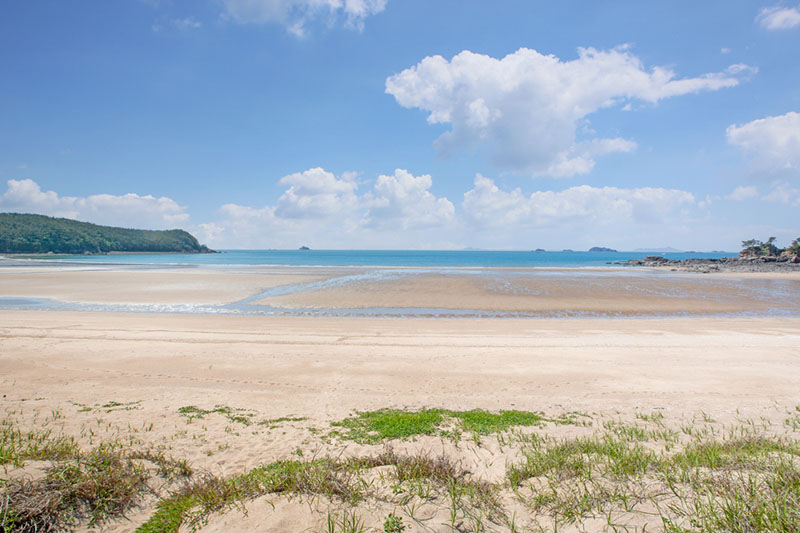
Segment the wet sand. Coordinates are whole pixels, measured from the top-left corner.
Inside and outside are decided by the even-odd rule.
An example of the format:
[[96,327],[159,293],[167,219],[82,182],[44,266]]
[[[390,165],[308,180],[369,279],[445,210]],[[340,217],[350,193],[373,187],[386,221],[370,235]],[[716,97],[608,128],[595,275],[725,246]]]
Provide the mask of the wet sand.
[[[292,267],[235,269],[146,269],[103,267],[61,267],[39,266],[34,268],[0,267],[0,298],[37,298],[63,304],[93,304],[92,308],[62,305],[61,310],[126,311],[158,312],[171,305],[173,311],[237,314],[348,316],[417,316],[584,317],[755,316],[800,316],[800,275],[764,273],[707,275],[626,269],[449,269],[335,267],[331,268]],[[12,309],[0,299],[0,308]]]

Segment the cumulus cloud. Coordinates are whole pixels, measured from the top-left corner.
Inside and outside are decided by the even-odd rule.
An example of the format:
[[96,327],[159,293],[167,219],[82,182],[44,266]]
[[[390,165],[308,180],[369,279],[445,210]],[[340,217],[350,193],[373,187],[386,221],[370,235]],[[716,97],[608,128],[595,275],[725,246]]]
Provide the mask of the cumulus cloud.
[[334,20],[339,17],[343,18],[347,26],[359,30],[363,29],[364,20],[369,16],[382,12],[385,7],[387,0],[222,0],[226,15],[235,22],[245,24],[257,24],[278,23],[284,25],[291,33],[302,37],[306,32],[306,26],[312,19],[326,15]]
[[774,6],[762,8],[756,18],[756,22],[766,29],[771,30],[779,30],[788,29],[800,26],[800,9],[797,7],[791,7]]
[[377,227],[391,226],[406,229],[414,227],[437,225],[452,219],[455,209],[452,203],[446,198],[438,198],[429,191],[432,185],[432,179],[430,175],[413,176],[410,172],[402,169],[396,169],[393,175],[380,175],[375,182],[374,191],[368,194],[365,200],[369,207],[364,221],[368,226]]
[[727,139],[729,143],[740,148],[754,157],[759,170],[770,172],[796,174],[800,173],[800,113],[794,112],[789,112],[783,115],[762,118],[742,125],[730,125],[726,131]]
[[7,181],[7,190],[0,198],[0,211],[8,212],[32,213],[73,219],[107,225],[154,229],[175,228],[189,220],[186,208],[167,197],[142,196],[132,193],[121,195],[100,194],[83,197],[60,196],[56,191],[42,191],[40,187],[34,180],[29,179],[15,180]]
[[572,187],[562,191],[536,191],[527,195],[518,188],[511,191],[503,191],[491,179],[478,174],[474,181],[474,187],[464,195],[464,215],[472,225],[481,228],[504,227],[535,227],[576,224],[602,225],[627,221],[639,224],[654,224],[661,223],[670,216],[679,213],[682,208],[696,204],[696,199],[691,193],[681,190],[658,188],[644,188],[624,189],[613,187],[598,188],[585,185]]
[[303,172],[291,174],[280,179],[279,184],[290,186],[279,199],[276,210],[276,215],[285,218],[326,218],[351,212],[359,203],[356,193],[358,185],[355,181],[353,175],[346,175],[338,179],[334,174],[321,168],[313,168]]
[[[454,216],[455,208],[447,198],[439,198],[429,191],[433,183],[430,175],[415,176],[406,170],[398,169],[391,175],[380,175],[374,181],[370,190],[360,195],[355,173],[345,173],[338,176],[319,167],[280,178],[279,183],[287,188],[274,205],[256,207],[233,204],[223,205],[219,211],[219,220],[199,226],[201,235],[212,245],[216,243],[235,243],[239,246],[252,247],[293,247],[302,242],[314,246],[351,248],[360,244],[385,248],[388,242],[393,242],[395,246],[419,247],[422,243],[415,231],[421,232],[447,224]],[[392,235],[391,241],[387,240],[386,235]]]
[[488,146],[495,164],[518,172],[561,177],[590,172],[597,155],[632,150],[636,143],[631,140],[598,138],[578,139],[578,125],[595,111],[614,106],[624,107],[633,100],[655,103],[665,98],[735,86],[742,77],[755,72],[755,68],[740,64],[733,65],[723,72],[706,74],[692,78],[680,78],[670,69],[661,66],[646,70],[640,60],[624,46],[606,51],[579,47],[577,60],[564,61],[553,55],[545,55],[531,49],[523,48],[500,59],[467,51],[460,52],[449,61],[441,56],[426,57],[416,65],[386,79],[386,89],[403,107],[427,110],[429,123],[450,124],[451,128],[437,139],[435,144],[444,156],[461,149]]

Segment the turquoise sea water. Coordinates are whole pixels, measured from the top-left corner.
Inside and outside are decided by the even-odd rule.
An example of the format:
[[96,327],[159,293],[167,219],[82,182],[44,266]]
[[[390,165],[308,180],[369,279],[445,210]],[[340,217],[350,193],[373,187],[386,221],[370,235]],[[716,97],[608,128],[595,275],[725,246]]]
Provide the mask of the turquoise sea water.
[[617,252],[581,252],[571,251],[551,252],[515,251],[431,251],[397,250],[225,250],[217,254],[126,254],[71,256],[58,256],[47,260],[67,262],[160,265],[186,265],[220,267],[236,265],[243,266],[269,265],[302,266],[447,267],[598,267],[611,263],[643,258],[649,255],[659,255],[672,259],[705,258],[717,258],[739,255],[735,253],[671,253]]

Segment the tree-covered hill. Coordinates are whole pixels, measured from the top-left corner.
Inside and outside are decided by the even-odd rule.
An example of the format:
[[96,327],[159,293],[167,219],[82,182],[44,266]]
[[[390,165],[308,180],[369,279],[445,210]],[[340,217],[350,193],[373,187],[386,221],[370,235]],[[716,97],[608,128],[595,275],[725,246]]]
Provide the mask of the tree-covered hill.
[[159,252],[208,253],[212,252],[189,233],[180,229],[162,231],[130,229],[104,226],[62,218],[57,218],[32,214],[0,213],[0,253],[57,253],[72,254],[116,252]]

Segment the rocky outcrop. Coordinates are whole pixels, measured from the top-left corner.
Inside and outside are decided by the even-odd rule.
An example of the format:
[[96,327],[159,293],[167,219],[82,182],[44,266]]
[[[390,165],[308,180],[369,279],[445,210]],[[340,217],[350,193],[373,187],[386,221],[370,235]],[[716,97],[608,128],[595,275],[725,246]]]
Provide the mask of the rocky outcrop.
[[796,255],[792,257],[783,254],[779,256],[744,257],[732,258],[726,257],[718,259],[696,259],[672,260],[659,256],[648,256],[643,259],[611,263],[621,265],[651,267],[667,267],[673,270],[678,270],[703,273],[718,272],[778,272],[795,271],[800,272],[800,256]]

